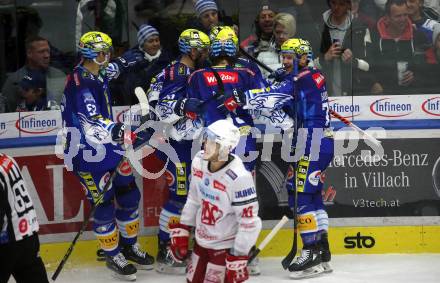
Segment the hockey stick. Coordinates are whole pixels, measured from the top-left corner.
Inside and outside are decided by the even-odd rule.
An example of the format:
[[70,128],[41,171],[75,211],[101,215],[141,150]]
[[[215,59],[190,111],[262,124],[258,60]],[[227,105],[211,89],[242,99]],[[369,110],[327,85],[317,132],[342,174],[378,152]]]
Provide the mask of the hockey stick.
[[360,133],[369,140],[377,146],[381,146],[381,141],[378,140],[369,134],[365,131],[361,129],[346,118],[342,116],[338,113],[331,109],[330,110],[330,114],[334,117],[338,119],[345,124],[351,127]]
[[[347,119],[338,113],[331,109],[329,109],[331,115],[339,120],[348,126],[352,128],[360,133],[366,138],[376,145],[376,146],[380,146],[381,142],[363,130]],[[243,55],[248,58],[267,71],[271,73],[275,72],[268,66],[254,57],[248,53],[242,48],[240,46],[240,50]]]
[[[294,160],[293,165],[293,170],[294,178],[293,182],[295,183],[294,199],[293,218],[293,226],[294,230],[293,241],[292,246],[288,254],[281,262],[284,269],[287,269],[290,265],[292,261],[295,257],[297,252],[297,242],[298,238],[297,223],[298,223],[297,218],[297,201],[298,197],[297,182],[297,168],[298,166],[297,161]],[[295,113],[294,122],[294,133],[293,133],[295,140],[298,135],[297,103],[296,90],[296,86],[294,85],[293,93],[294,97],[294,101],[293,105],[294,107],[293,112]],[[297,78],[298,72],[298,64],[295,59],[294,66],[294,80],[298,79]]]
[[258,256],[258,255],[273,238],[278,232],[288,221],[288,217],[284,215],[278,223],[274,226],[270,232],[263,240],[259,245],[258,248],[256,248],[250,251],[248,262],[251,262],[254,258]]
[[[93,205],[89,213],[83,222],[80,229],[75,236],[64,256],[51,278],[54,282],[56,280],[62,270],[64,266],[71,254],[76,243],[87,227],[98,206],[103,199],[105,194],[109,190],[110,186],[117,175],[117,170],[123,163],[127,161],[125,154],[119,162],[115,168],[112,172],[102,191],[98,197],[95,205]],[[138,87],[135,89],[135,93],[140,103],[142,116],[147,116],[149,112],[149,107],[147,98],[142,88]]]

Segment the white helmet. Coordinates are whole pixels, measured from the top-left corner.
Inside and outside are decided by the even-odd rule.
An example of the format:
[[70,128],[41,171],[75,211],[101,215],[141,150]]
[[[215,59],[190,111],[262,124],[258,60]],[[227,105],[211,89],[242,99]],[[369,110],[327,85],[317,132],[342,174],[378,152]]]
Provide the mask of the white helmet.
[[238,128],[229,120],[218,120],[206,128],[204,138],[213,140],[220,145],[220,151],[226,150],[230,152],[238,145],[240,138],[240,132]]

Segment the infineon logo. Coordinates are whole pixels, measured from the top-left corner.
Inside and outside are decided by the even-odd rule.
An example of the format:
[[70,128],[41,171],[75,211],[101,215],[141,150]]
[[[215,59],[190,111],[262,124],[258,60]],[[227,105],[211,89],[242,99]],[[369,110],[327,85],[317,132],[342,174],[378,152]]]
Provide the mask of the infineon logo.
[[339,114],[345,118],[354,117],[354,116],[358,116],[361,114],[360,111],[360,106],[359,104],[355,104],[349,103],[350,104],[342,103],[338,102],[338,99],[329,99],[329,103],[330,109],[331,109]]
[[422,110],[426,113],[430,115],[436,116],[440,116],[440,97],[435,97],[425,100],[422,104]]
[[[133,125],[137,123],[138,125],[141,119],[141,115],[139,114],[132,113],[128,110],[130,110],[129,108],[125,110],[124,110],[117,114],[116,119],[117,122],[125,123],[126,122]],[[131,118],[130,116],[131,114]]]
[[373,102],[370,106],[370,111],[375,115],[383,117],[392,118],[401,117],[406,116],[412,113],[412,105],[409,103],[403,103],[395,102],[390,98],[383,98]]
[[58,128],[57,120],[54,118],[50,119],[44,118],[40,118],[35,114],[30,114],[20,118],[16,121],[15,126],[20,132],[31,134],[42,134],[51,132],[57,130]]

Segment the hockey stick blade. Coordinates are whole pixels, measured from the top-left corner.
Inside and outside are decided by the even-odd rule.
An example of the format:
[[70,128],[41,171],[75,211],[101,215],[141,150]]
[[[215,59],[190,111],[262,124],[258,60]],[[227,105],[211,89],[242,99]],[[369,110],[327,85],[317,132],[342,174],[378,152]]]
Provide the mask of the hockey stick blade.
[[288,221],[288,217],[284,215],[282,218],[274,227],[270,232],[263,240],[257,248],[250,251],[248,262],[251,262],[265,247],[274,237],[278,232]]
[[295,228],[294,234],[294,238],[293,242],[292,247],[288,254],[282,261],[282,267],[286,270],[288,269],[291,263],[295,257],[297,252],[297,233]]
[[138,87],[140,86],[136,87],[134,91],[136,96],[138,99],[140,106],[141,110],[141,114],[142,116],[146,116],[149,112],[150,111],[149,106],[148,99],[146,94],[142,87]]

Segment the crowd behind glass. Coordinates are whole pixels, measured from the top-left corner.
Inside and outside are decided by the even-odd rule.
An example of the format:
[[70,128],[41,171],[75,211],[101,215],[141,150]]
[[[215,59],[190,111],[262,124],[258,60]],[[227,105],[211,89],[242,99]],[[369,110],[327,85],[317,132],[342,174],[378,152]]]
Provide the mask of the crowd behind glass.
[[[0,1],[0,85],[0,113],[59,109],[66,74],[80,61],[75,52],[79,34],[91,30],[100,30],[112,36],[115,56],[141,48],[145,53],[145,64],[134,71],[113,81],[111,87],[114,105],[129,105],[137,102],[133,97],[133,89],[139,85],[147,89],[152,78],[170,62],[178,56],[177,39],[182,30],[193,27],[209,33],[209,27],[217,24],[232,25],[239,33],[241,50],[252,56],[269,68],[262,68],[263,75],[270,81],[277,74],[267,69],[275,71],[283,66],[279,51],[282,43],[292,37],[306,38],[312,45],[314,52],[313,66],[322,69],[326,77],[330,96],[388,95],[440,93],[440,23],[440,0],[274,0],[270,1],[252,0],[217,0],[218,9],[198,14],[191,1],[169,0],[165,1],[125,0],[36,1]],[[148,38],[138,36],[145,27],[153,27],[158,32],[148,33]]]

